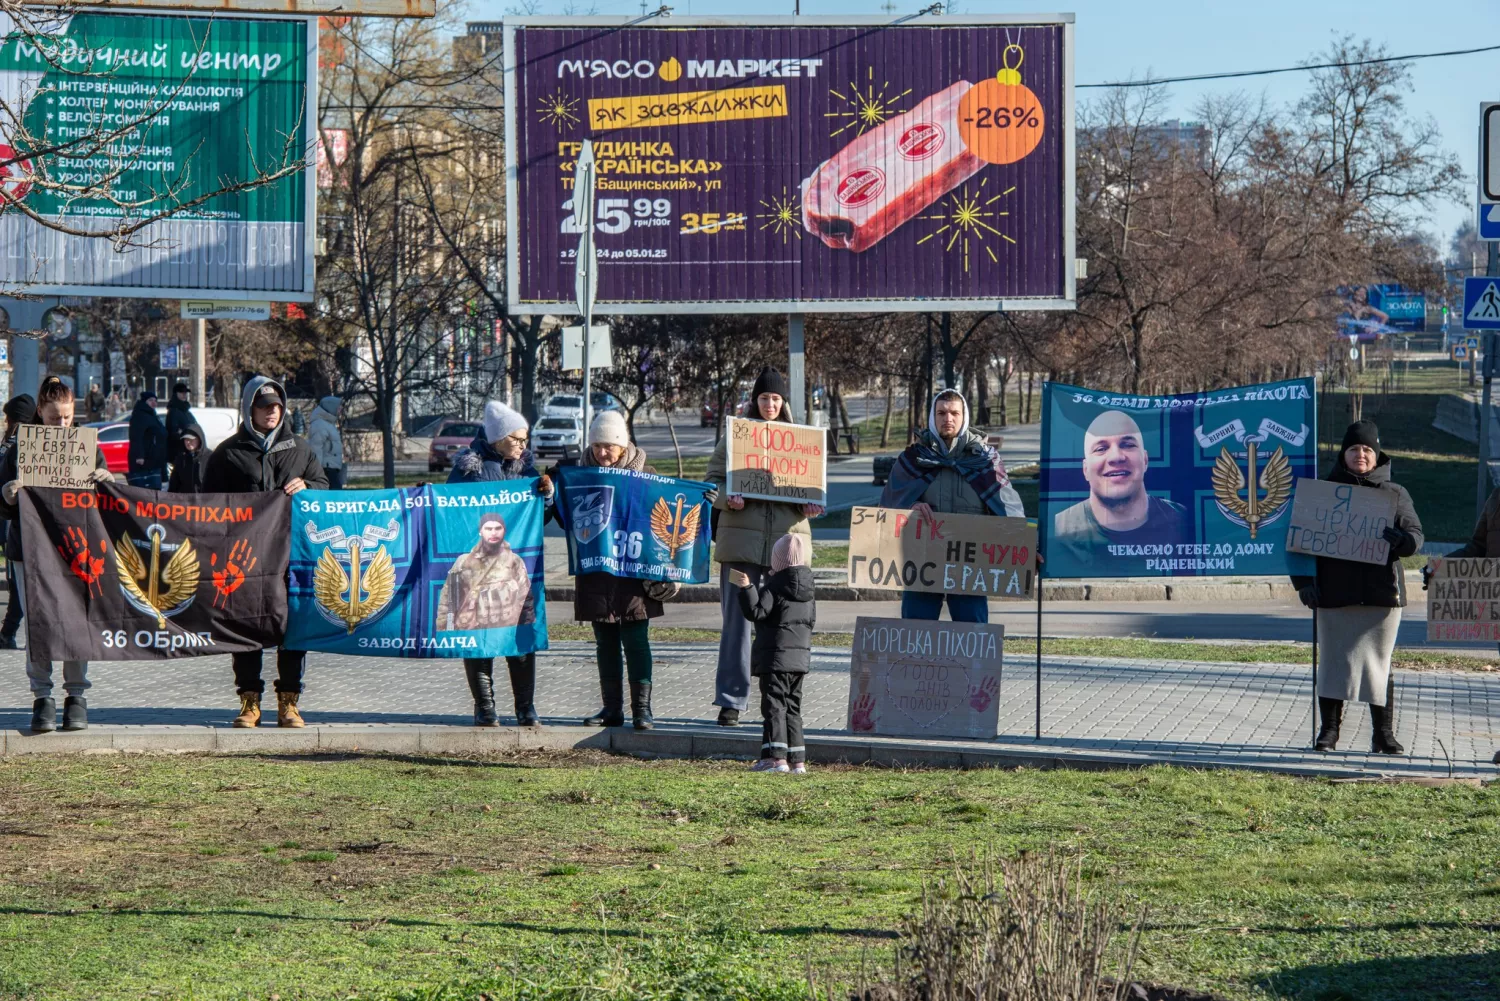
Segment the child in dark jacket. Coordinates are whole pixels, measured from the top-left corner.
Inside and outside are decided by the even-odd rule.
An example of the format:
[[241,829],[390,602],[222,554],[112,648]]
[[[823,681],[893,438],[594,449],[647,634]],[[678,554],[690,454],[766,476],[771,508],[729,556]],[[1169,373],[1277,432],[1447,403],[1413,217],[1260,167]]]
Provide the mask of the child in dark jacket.
[[211,452],[206,446],[206,439],[200,425],[193,421],[186,428],[181,430],[177,442],[178,451],[168,484],[168,491],[172,493],[193,494],[201,493]]
[[806,773],[801,706],[803,678],[809,670],[812,634],[815,624],[815,595],[808,540],[801,534],[789,534],[778,539],[772,549],[771,573],[758,588],[743,571],[731,571],[731,580],[738,586],[741,611],[756,626],[751,655],[752,675],[760,679],[763,738],[761,759],[752,766],[754,771]]

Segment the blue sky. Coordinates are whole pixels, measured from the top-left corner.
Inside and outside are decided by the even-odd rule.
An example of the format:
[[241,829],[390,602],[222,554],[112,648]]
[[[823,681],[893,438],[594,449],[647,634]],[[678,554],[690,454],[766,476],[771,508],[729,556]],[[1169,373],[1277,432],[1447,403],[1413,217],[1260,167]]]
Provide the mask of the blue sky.
[[[1199,0],[1095,0],[1050,6],[999,3],[992,0],[956,0],[955,8],[967,13],[1013,13],[1061,9],[1077,14],[1076,80],[1081,84],[1153,76],[1173,76],[1277,67],[1295,64],[1327,48],[1336,36],[1347,33],[1385,44],[1394,55],[1500,44],[1500,0],[1429,0],[1416,4],[1394,0],[1257,0],[1252,4]],[[1500,100],[1500,52],[1415,62],[1407,112],[1436,120],[1446,147],[1455,153],[1471,179],[1477,166],[1477,108],[1481,100]],[[1274,105],[1291,104],[1306,88],[1306,73],[1172,86],[1167,117],[1187,117],[1204,93],[1243,91],[1263,95]],[[679,15],[733,15],[791,13],[791,0],[751,4],[741,0],[666,0]],[[1462,205],[1441,205],[1431,213],[1430,230],[1444,249],[1453,231],[1474,212],[1471,200]],[[884,0],[803,0],[803,14],[880,14]],[[472,0],[472,19],[499,19],[515,0]],[[641,0],[591,0],[600,15],[639,14]],[[914,12],[927,4],[911,0],[893,0],[898,14]],[[561,13],[562,0],[543,0],[543,13]],[[590,0],[575,0],[575,7],[589,7]],[[1079,100],[1087,100],[1091,91],[1081,90]],[[647,0],[653,10],[662,0]]]

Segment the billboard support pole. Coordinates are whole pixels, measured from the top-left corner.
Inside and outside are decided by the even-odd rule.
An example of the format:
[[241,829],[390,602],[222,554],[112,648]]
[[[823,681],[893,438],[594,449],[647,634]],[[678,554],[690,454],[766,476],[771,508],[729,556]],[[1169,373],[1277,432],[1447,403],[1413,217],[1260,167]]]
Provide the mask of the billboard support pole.
[[789,353],[788,379],[790,391],[790,404],[794,421],[805,424],[811,423],[811,416],[806,407],[804,317],[802,313],[788,314],[788,331]]
[[196,319],[193,345],[191,377],[194,404],[201,407],[206,405],[206,319]]
[[597,267],[594,220],[596,185],[595,159],[592,140],[584,139],[575,170],[575,186],[573,194],[573,218],[580,223],[581,234],[577,254],[575,292],[579,314],[582,319],[582,382],[580,456],[587,447],[590,423],[591,373],[590,345],[593,309],[597,290]]
[[1035,584],[1036,590],[1036,679],[1035,724],[1034,740],[1041,741],[1042,702],[1042,652],[1043,588],[1042,570],[1039,562]]

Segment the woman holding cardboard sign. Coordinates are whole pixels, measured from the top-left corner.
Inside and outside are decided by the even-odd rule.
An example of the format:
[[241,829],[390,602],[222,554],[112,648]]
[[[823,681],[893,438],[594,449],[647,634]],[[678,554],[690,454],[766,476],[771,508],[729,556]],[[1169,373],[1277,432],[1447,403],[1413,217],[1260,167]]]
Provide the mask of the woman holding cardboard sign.
[[1376,423],[1361,419],[1346,429],[1339,457],[1327,480],[1394,492],[1398,501],[1395,522],[1382,533],[1390,548],[1386,563],[1381,565],[1317,556],[1315,577],[1292,577],[1301,602],[1316,613],[1321,654],[1317,690],[1322,724],[1314,745],[1317,750],[1332,751],[1337,744],[1345,701],[1359,701],[1370,704],[1373,752],[1392,754],[1405,753],[1394,734],[1394,712],[1390,662],[1406,597],[1401,558],[1420,551],[1424,534],[1407,490],[1391,480],[1390,458],[1381,451]]

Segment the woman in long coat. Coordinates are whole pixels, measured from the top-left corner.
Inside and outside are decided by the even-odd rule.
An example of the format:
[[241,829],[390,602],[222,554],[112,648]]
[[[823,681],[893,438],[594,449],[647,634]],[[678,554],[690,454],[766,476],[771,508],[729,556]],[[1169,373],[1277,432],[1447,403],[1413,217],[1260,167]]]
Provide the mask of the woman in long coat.
[[1315,577],[1292,577],[1301,601],[1316,613],[1320,651],[1317,690],[1322,723],[1314,747],[1329,752],[1337,746],[1345,701],[1368,703],[1372,721],[1372,752],[1396,754],[1405,753],[1394,732],[1394,689],[1389,668],[1406,596],[1402,558],[1419,552],[1423,543],[1423,531],[1408,491],[1391,479],[1390,458],[1380,450],[1379,430],[1373,421],[1362,420],[1348,426],[1338,459],[1327,480],[1394,492],[1397,506],[1394,524],[1384,528],[1383,537],[1389,544],[1389,555],[1384,566],[1317,556]]

